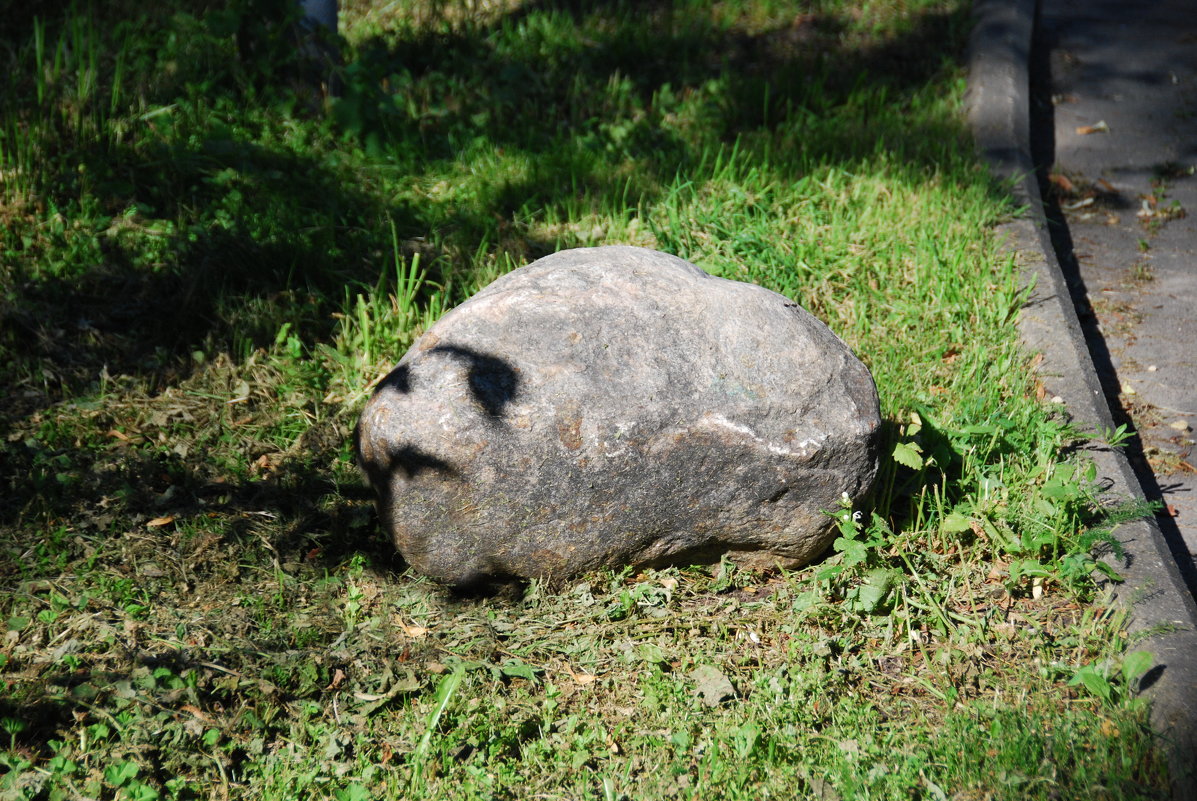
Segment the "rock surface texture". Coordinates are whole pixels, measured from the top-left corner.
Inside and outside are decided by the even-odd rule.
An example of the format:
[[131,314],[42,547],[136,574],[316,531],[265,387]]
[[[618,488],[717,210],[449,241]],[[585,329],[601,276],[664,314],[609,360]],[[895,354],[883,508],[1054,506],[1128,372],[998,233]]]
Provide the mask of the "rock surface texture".
[[357,434],[359,460],[377,494],[380,517],[408,564],[433,577],[459,586],[515,577],[564,577],[596,568],[712,562],[724,555],[746,567],[799,566],[817,557],[835,536],[825,511],[836,510],[843,492],[855,499],[869,490],[876,474],[880,405],[867,369],[827,327],[788,298],[754,285],[717,278],[676,257],[640,248],[616,246],[559,252],[500,278],[445,316],[421,337],[378,387],[360,417]]

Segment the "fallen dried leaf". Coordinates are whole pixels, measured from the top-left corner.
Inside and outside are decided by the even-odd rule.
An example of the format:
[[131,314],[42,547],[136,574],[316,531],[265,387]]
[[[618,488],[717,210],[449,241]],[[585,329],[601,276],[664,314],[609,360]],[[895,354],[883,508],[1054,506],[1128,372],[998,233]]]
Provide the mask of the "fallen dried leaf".
[[175,521],[176,517],[172,516],[156,517],[146,523],[147,527],[155,528],[167,525]]
[[1049,176],[1049,181],[1065,193],[1071,193],[1075,191],[1075,186],[1066,176],[1054,173]]
[[195,706],[190,704],[185,704],[180,707],[180,711],[184,711],[189,713],[198,719],[207,722],[211,720],[202,710]]

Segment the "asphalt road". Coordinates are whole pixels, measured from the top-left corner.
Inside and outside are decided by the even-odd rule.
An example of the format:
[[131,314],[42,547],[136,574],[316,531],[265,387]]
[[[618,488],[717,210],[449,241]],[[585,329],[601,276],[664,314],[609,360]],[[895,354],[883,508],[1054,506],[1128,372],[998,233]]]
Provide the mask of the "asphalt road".
[[1131,423],[1140,436],[1128,444],[1128,454],[1149,498],[1159,498],[1167,505],[1160,527],[1182,538],[1190,554],[1197,553],[1197,458],[1193,453],[1197,424],[1197,1],[1159,0],[1150,3],[1104,0],[1042,0],[1032,58],[1031,149],[1039,165],[1052,164],[1045,196],[1055,203],[1056,224],[1051,232],[1065,274],[1072,274],[1081,324],[1115,421]]

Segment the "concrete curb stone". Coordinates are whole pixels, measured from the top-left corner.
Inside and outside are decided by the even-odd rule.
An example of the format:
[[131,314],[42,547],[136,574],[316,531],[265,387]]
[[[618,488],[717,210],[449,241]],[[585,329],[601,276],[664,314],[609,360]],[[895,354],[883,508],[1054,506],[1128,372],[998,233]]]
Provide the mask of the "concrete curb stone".
[[[1003,226],[1008,248],[1016,253],[1033,291],[1019,321],[1020,335],[1029,350],[1043,355],[1038,374],[1050,395],[1061,399],[1070,417],[1083,429],[1112,429],[1114,425],[1071,298],[1068,283],[1052,245],[1030,149],[1030,55],[1038,13],[1038,0],[976,0],[970,48],[967,111],[978,150],[993,174],[1027,210],[1021,218]],[[1197,800],[1197,603],[1182,578],[1173,551],[1154,518],[1125,523],[1114,532],[1126,549],[1126,557],[1117,568],[1126,581],[1112,588],[1115,600],[1128,611],[1133,650],[1147,650],[1154,655],[1154,666],[1142,680],[1139,691],[1152,702],[1151,722],[1168,753],[1175,799]],[[1089,451],[1110,499],[1146,500],[1142,488],[1122,450],[1092,446]]]

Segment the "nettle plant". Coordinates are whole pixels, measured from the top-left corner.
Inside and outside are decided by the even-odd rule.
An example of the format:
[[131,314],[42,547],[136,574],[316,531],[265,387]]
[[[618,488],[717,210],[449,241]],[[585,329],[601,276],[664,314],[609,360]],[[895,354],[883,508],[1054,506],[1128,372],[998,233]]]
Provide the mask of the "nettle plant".
[[1040,431],[1027,431],[1016,420],[998,417],[987,423],[954,428],[938,424],[926,409],[911,413],[906,424],[897,427],[890,458],[883,466],[873,511],[855,511],[846,495],[832,515],[840,534],[832,544],[837,554],[817,575],[851,612],[881,614],[891,611],[908,583],[915,585],[926,604],[935,598],[925,577],[937,570],[935,560],[968,552],[989,558],[989,574],[1002,574],[1008,593],[1040,596],[1051,584],[1080,597],[1090,597],[1101,579],[1121,581],[1106,555],[1122,558],[1122,546],[1112,533],[1118,524],[1152,513],[1152,505],[1132,502],[1109,505],[1100,498],[1095,464],[1078,456],[1062,462],[1057,456],[1063,444],[1079,435],[1064,424],[1039,423]]
[[841,588],[846,607],[851,611],[872,614],[886,611],[895,589],[902,576],[901,572],[885,565],[882,549],[894,538],[890,526],[874,511],[867,525],[862,522],[862,511],[854,511],[852,501],[845,492],[840,500],[840,509],[833,513],[839,535],[832,544],[840,556],[838,563],[827,566],[817,574],[820,580],[827,581],[858,579],[853,586]]

